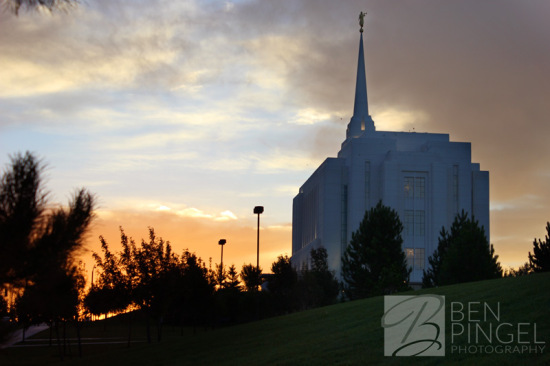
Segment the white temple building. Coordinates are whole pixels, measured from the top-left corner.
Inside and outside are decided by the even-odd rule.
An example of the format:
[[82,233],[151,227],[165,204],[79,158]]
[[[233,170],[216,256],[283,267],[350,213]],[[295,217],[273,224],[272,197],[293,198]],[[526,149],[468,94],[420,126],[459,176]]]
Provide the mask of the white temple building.
[[380,201],[396,210],[403,224],[403,248],[411,270],[410,284],[421,284],[423,271],[428,265],[428,258],[437,247],[439,234],[442,227],[449,229],[456,215],[462,210],[475,217],[484,228],[489,240],[489,172],[480,170],[480,165],[471,161],[471,143],[450,141],[449,134],[382,131],[377,131],[373,120],[369,114],[366,83],[362,32],[361,28],[355,98],[353,115],[347,127],[346,137],[336,157],[328,157],[301,187],[293,202],[292,245],[292,263],[297,269],[309,265],[310,250],[321,246],[327,249],[329,266],[339,278],[341,271],[341,258],[351,238],[352,232],[356,231],[366,212]]

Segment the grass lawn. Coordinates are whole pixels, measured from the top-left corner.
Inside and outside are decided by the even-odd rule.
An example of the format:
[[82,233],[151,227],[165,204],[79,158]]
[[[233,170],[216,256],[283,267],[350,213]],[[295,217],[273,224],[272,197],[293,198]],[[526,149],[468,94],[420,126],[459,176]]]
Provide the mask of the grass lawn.
[[[438,364],[506,365],[527,364],[550,364],[550,273],[508,278],[443,287],[436,289],[415,291],[403,294],[437,294],[446,296],[446,357],[384,357],[384,332],[380,322],[383,312],[383,297],[344,303],[246,324],[212,330],[201,330],[196,334],[186,328],[182,336],[179,329],[165,326],[162,342],[144,343],[145,333],[142,325],[134,326],[133,336],[136,341],[128,349],[125,343],[99,344],[98,340],[118,340],[124,342],[128,333],[124,320],[109,319],[105,329],[101,322],[88,323],[82,331],[83,338],[96,338],[95,343],[83,347],[84,358],[78,358],[76,345],[71,345],[73,357],[66,360],[64,365],[220,365],[307,365],[398,364],[407,363],[427,365]],[[450,302],[486,302],[493,310],[500,304],[500,321],[495,324],[506,323],[514,324],[506,329],[513,334],[514,340],[510,345],[515,346],[518,340],[517,323],[530,323],[522,328],[520,341],[534,342],[532,325],[536,323],[536,341],[546,343],[542,353],[504,354],[459,354],[451,352]],[[42,365],[60,363],[56,347],[22,347],[0,350],[0,365]],[[459,337],[453,345],[468,346],[467,337]],[[33,337],[45,339],[50,333],[46,331]]]

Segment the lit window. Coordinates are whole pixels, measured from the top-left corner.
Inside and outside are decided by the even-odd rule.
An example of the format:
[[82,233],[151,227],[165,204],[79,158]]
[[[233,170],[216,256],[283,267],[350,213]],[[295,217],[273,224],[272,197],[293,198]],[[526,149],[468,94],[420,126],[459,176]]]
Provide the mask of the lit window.
[[407,263],[408,267],[412,268],[414,264],[414,249],[410,248],[405,248],[405,251]]
[[405,177],[404,180],[404,192],[405,198],[410,198],[414,197],[414,178],[412,177]]

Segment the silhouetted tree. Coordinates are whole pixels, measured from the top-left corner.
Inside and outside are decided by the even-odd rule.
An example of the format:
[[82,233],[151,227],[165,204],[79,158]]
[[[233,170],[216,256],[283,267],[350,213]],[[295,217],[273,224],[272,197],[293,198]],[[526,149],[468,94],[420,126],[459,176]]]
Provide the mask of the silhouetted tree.
[[402,249],[403,240],[401,236],[403,226],[396,211],[379,202],[376,206],[367,211],[357,231],[352,234],[352,238],[342,257],[342,274],[344,281],[344,290],[349,299],[355,299],[384,294],[393,292],[408,288],[408,277],[411,270],[407,268],[406,257]]
[[545,237],[545,241],[534,239],[533,246],[533,255],[530,251],[528,255],[529,260],[529,264],[531,268],[534,272],[546,272],[550,271],[550,222],[547,222],[546,229],[547,233]]
[[[92,253],[99,271],[99,276],[95,284],[93,283],[84,299],[84,303],[85,307],[90,314],[98,316],[102,314],[116,313],[120,313],[125,311],[133,305],[137,305],[136,296],[136,289],[139,284],[139,280],[137,258],[137,251],[135,243],[132,239],[127,237],[122,227],[119,227],[121,238],[122,251],[119,253],[112,253],[105,239],[100,235],[101,248],[103,253],[103,257],[96,253]],[[128,332],[127,345],[129,348],[131,344],[133,313],[128,318]]]
[[438,247],[431,256],[428,257],[429,268],[427,270],[423,270],[422,287],[426,288],[438,286],[440,285],[440,276],[443,259],[447,253],[451,244],[451,236],[443,226],[439,235]]
[[261,284],[261,274],[262,270],[251,264],[245,265],[244,264],[242,268],[240,275],[245,287],[245,290],[249,292],[254,291],[258,291]]
[[213,272],[212,276],[219,290],[225,287],[227,279],[227,273],[224,267],[223,269],[219,263],[215,267],[214,274]]
[[10,163],[2,175],[0,182],[0,254],[0,288],[7,284],[18,289],[24,287],[24,279],[34,271],[30,267],[31,251],[35,244],[35,238],[40,237],[43,229],[43,216],[47,202],[47,194],[43,186],[42,177],[45,165],[32,154],[27,151],[24,155],[18,154],[10,157]]
[[502,277],[502,269],[495,254],[493,246],[488,243],[484,228],[479,226],[478,221],[470,217],[463,211],[456,216],[449,232],[442,228],[440,235],[438,248],[436,256],[430,256],[429,261],[431,268],[425,274],[423,280],[423,286],[437,286],[481,280]]
[[216,308],[215,313],[218,317],[218,322],[235,322],[240,309],[239,304],[241,297],[241,285],[239,279],[239,274],[236,269],[235,265],[231,265],[228,270],[225,283],[223,288],[218,288],[215,294],[215,302]]
[[[103,254],[103,259],[98,253],[93,253],[97,268],[99,268],[98,277],[86,296],[85,303],[87,308],[90,313],[98,316],[102,314],[115,313],[119,313],[125,311],[134,300],[127,286],[127,279],[123,270],[121,255],[111,252],[108,244],[104,238],[100,236],[101,247]],[[125,238],[124,233],[121,228],[121,236]]]
[[241,287],[239,279],[239,275],[234,264],[232,264],[229,268],[226,285],[225,284],[225,288],[232,290],[239,291],[241,290]]
[[324,246],[316,249],[311,249],[310,253],[311,261],[311,269],[307,268],[301,271],[300,277],[298,283],[298,292],[297,296],[300,300],[301,308],[308,308],[333,304],[337,299],[339,292],[339,284],[334,275],[334,272],[329,270],[328,261],[327,262],[328,254]]
[[294,291],[297,280],[297,274],[290,261],[290,259],[287,255],[283,256],[281,254],[272,265],[271,270],[273,274],[269,279],[268,284],[268,288],[274,296],[276,311],[281,314],[292,311],[294,307]]
[[512,268],[511,268],[506,271],[503,272],[503,276],[506,277],[515,277],[527,275],[531,273],[532,271],[531,267],[529,263],[530,262],[526,262],[521,266],[516,269]]
[[83,244],[85,235],[92,219],[95,202],[94,196],[84,189],[77,191],[69,203],[68,208],[54,208],[46,213],[47,195],[42,185],[43,164],[32,154],[28,152],[24,155],[18,154],[10,158],[10,164],[2,176],[0,183],[0,264],[0,287],[8,285],[19,293],[16,310],[20,321],[26,326],[33,323],[46,321],[53,322],[77,319],[81,288],[83,281],[74,263],[75,256]]
[[60,208],[56,209],[47,217],[44,228],[31,250],[29,261],[34,272],[27,276],[27,285],[23,294],[18,303],[17,311],[23,321],[32,324],[47,322],[54,325],[57,329],[61,321],[65,330],[67,321],[74,321],[77,328],[77,336],[80,335],[79,313],[85,281],[80,269],[75,264],[75,256],[83,245],[86,232],[93,218],[94,198],[90,193],[81,188],[70,201],[68,209]]
[[182,253],[181,264],[183,271],[183,281],[182,286],[183,294],[183,304],[182,311],[184,315],[184,320],[193,325],[195,333],[197,325],[205,322],[211,309],[211,305],[212,295],[214,291],[214,284],[209,280],[208,271],[203,261],[193,253],[186,250]]
[[139,284],[135,291],[135,299],[138,306],[144,311],[147,316],[147,336],[149,343],[151,340],[149,325],[149,319],[152,318],[156,320],[157,324],[157,336],[160,341],[162,332],[162,319],[169,306],[168,282],[166,280],[173,267],[177,265],[177,258],[172,254],[170,243],[165,241],[161,238],[157,239],[153,228],[149,228],[149,241],[142,240],[140,247],[136,250],[137,262],[137,271],[139,278]]
[[93,218],[93,212],[95,204],[95,197],[85,189],[81,189],[74,194],[69,204],[68,210],[61,208],[53,211],[46,221],[46,225],[40,237],[36,240],[35,245],[31,252],[31,257],[34,262],[34,267],[41,271],[45,271],[45,267],[50,267],[55,266],[67,268],[75,261],[75,255],[79,253],[84,244],[85,236],[88,229]]

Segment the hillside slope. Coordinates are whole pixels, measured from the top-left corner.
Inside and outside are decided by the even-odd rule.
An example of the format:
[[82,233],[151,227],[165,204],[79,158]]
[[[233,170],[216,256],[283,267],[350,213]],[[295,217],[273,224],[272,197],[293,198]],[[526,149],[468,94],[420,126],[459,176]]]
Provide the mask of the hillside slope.
[[[400,364],[404,361],[422,364],[465,364],[487,365],[502,364],[550,364],[550,273],[513,278],[508,278],[449,286],[436,289],[405,293],[414,295],[432,293],[446,296],[446,328],[447,350],[445,358],[437,357],[384,357],[384,332],[380,322],[383,312],[383,297],[350,302],[256,322],[202,333],[195,336],[172,340],[163,343],[118,350],[111,360],[103,355],[87,357],[77,364],[101,364],[134,365],[138,364],[159,365],[207,364],[218,365],[262,365],[377,364]],[[506,327],[507,337],[501,335],[501,340],[508,342],[513,337],[513,342],[506,344],[524,346],[527,341],[532,348],[529,352],[517,353],[482,353],[451,353],[450,302],[475,302],[486,303],[494,309],[500,306],[499,323],[513,324]],[[456,345],[468,346],[466,337],[461,337]],[[526,323],[530,325],[520,325],[519,340],[516,327],[518,323]],[[533,325],[536,324],[536,336],[533,340]],[[500,343],[493,337],[493,347]],[[538,349],[536,354],[534,341],[546,344],[537,343]],[[483,352],[491,351],[490,347]]]

